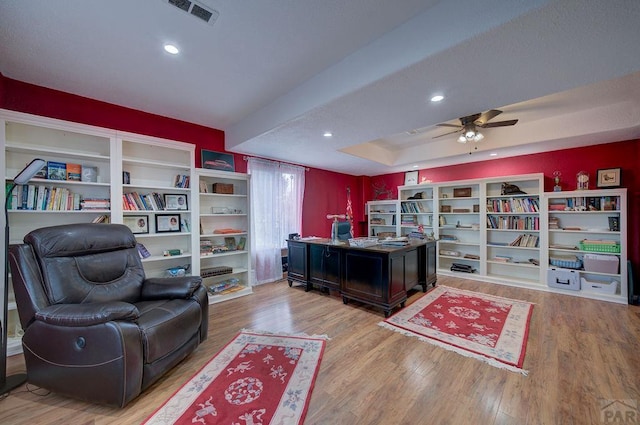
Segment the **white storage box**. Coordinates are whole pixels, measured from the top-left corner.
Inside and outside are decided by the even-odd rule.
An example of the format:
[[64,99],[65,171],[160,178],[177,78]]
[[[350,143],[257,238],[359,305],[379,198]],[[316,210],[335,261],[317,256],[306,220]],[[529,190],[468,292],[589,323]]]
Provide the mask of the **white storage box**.
[[580,286],[579,273],[574,270],[550,268],[547,274],[547,282],[548,286],[555,288],[573,290],[575,291],[580,290]]
[[609,282],[599,281],[589,281],[583,277],[581,280],[581,289],[604,294],[616,295],[617,290],[618,286],[618,282],[614,280]]
[[584,267],[585,271],[604,273],[608,273],[617,274],[619,267],[619,258],[614,255],[596,254],[586,253],[583,258]]

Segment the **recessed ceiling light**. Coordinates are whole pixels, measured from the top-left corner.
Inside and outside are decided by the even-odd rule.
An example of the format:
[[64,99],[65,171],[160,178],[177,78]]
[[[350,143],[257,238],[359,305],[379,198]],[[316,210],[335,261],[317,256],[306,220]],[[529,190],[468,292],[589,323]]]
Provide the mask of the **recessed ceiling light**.
[[414,169],[420,167],[417,165],[413,165],[413,167]]
[[443,100],[444,98],[444,96],[442,95],[435,95],[430,99],[432,103],[433,102],[439,102]]
[[175,55],[179,53],[179,50],[175,45],[171,44],[165,44],[164,46],[164,50],[169,53]]
[[493,152],[488,155],[490,156],[497,156],[498,154],[494,152]]
[[331,132],[327,131],[328,132],[324,132],[323,136],[328,138],[333,136],[333,134]]

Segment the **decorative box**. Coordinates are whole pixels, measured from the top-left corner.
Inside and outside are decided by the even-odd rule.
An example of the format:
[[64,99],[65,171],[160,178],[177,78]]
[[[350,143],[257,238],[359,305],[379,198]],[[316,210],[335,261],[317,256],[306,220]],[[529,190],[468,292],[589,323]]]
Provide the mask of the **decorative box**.
[[594,254],[588,253],[583,256],[584,267],[585,271],[616,274],[618,273],[619,263],[619,259],[616,255],[612,255]]
[[453,191],[453,195],[455,198],[462,197],[471,197],[472,195],[472,189],[471,187],[468,187],[464,188],[454,188]]
[[549,287],[572,290],[576,291],[580,289],[580,284],[579,275],[578,271],[561,269],[549,268],[547,274],[547,283]]
[[445,213],[450,213],[452,209],[453,208],[449,205],[441,205],[440,208],[440,212]]
[[213,193],[224,194],[232,194],[234,193],[234,189],[233,184],[219,183],[214,183],[213,186]]

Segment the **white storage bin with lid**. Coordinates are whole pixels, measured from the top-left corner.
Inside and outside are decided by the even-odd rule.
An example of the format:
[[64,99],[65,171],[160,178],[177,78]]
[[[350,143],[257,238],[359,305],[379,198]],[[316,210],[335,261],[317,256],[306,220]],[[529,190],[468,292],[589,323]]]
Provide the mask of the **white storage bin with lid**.
[[572,290],[576,291],[580,290],[580,285],[579,274],[577,271],[573,270],[558,268],[549,268],[547,274],[547,282],[548,286],[555,288]]
[[602,273],[606,273],[617,274],[619,267],[619,260],[618,256],[614,255],[596,254],[588,253],[584,254],[583,261],[585,271]]

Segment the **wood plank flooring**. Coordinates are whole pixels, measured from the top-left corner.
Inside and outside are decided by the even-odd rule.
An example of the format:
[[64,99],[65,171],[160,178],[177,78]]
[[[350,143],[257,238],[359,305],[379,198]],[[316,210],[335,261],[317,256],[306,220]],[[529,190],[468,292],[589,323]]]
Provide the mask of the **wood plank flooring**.
[[[137,424],[144,420],[243,328],[326,335],[330,336],[309,407],[305,424],[519,424],[600,424],[600,399],[640,400],[640,308],[442,276],[437,283],[535,303],[524,366],[529,376],[503,370],[377,326],[384,318],[382,311],[356,303],[345,305],[337,294],[323,294],[316,290],[306,293],[301,286],[291,288],[283,281],[256,287],[253,295],[211,306],[209,338],[184,362],[123,409],[89,404],[42,391],[30,392],[22,386],[0,401],[0,424]],[[22,356],[13,356],[8,363],[9,373],[25,370]],[[415,301],[422,293],[412,293],[408,303]]]

